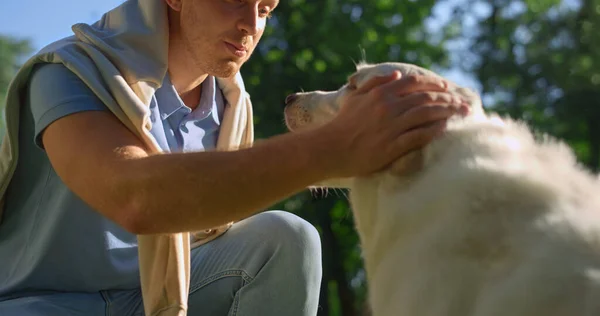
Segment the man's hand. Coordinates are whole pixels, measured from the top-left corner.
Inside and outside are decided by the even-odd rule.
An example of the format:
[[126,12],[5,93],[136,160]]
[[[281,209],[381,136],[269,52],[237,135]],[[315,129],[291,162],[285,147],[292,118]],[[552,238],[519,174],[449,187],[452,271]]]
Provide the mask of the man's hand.
[[467,103],[447,91],[448,84],[441,79],[428,76],[409,76],[402,78],[398,71],[389,76],[373,77],[356,90],[347,94],[337,116],[321,129],[322,136],[331,138],[332,154],[338,158],[331,177],[351,177],[373,173],[385,168],[407,153],[424,146],[445,130],[445,122],[451,115],[468,111]]
[[[460,102],[451,100],[440,82],[432,82],[430,78],[404,79],[398,80],[398,74],[385,78],[375,78],[347,96],[344,108],[335,120],[321,128],[303,133],[289,133],[272,137],[249,148],[236,151],[214,151],[152,155],[146,151],[145,146],[110,113],[101,111],[90,111],[75,113],[57,120],[48,126],[43,134],[43,142],[52,165],[65,184],[86,203],[103,215],[135,234],[157,234],[208,229],[250,216],[314,184],[332,177],[364,174],[381,169],[410,150],[424,144],[442,130],[442,124],[426,125],[442,121],[454,113]],[[418,91],[429,91],[426,95]]]

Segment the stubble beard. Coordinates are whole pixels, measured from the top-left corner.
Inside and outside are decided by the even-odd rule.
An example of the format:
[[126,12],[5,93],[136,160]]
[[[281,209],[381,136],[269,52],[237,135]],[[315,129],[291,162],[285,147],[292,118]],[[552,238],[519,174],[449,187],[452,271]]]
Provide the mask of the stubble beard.
[[[194,68],[189,71],[193,71],[201,75],[206,74],[216,77],[227,78],[233,77],[237,73],[241,67],[250,57],[252,52],[248,52],[248,56],[241,60],[227,55],[224,51],[223,47],[218,46],[224,44],[218,41],[212,41],[209,37],[201,35],[202,33],[191,32],[186,26],[195,25],[201,25],[198,16],[188,14],[195,11],[191,8],[187,15],[182,15],[180,24],[181,33],[184,44],[189,56],[191,56]],[[248,38],[243,38],[242,41],[245,46],[247,44]]]
[[[224,54],[218,54],[218,48],[210,46],[207,41],[200,39],[193,40],[187,39],[186,42],[186,49],[188,50],[188,54],[192,57],[194,66],[196,72],[222,78],[229,78],[234,76],[239,70],[241,63],[236,59],[224,56]],[[202,43],[202,45],[196,44],[194,43]]]
[[240,68],[239,61],[231,57],[227,57],[224,53],[219,53],[222,48],[218,47],[219,42],[210,41],[210,39],[205,36],[191,32],[184,26],[189,25],[194,25],[196,19],[193,17],[183,17],[181,28],[181,35],[188,56],[192,59],[191,63],[194,68],[189,70],[200,75],[206,74],[217,77],[228,78],[234,76]]

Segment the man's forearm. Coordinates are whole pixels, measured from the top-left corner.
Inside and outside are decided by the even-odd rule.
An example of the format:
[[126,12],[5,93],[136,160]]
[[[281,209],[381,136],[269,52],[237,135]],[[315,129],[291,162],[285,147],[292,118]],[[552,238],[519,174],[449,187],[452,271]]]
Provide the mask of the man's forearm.
[[125,192],[130,192],[135,216],[134,230],[139,233],[164,233],[202,230],[245,218],[272,205],[300,191],[315,182],[323,180],[329,162],[318,160],[325,155],[315,153],[332,150],[322,137],[316,138],[309,133],[282,135],[260,142],[252,148],[231,152],[208,152],[158,155],[128,161],[122,178],[127,180]]

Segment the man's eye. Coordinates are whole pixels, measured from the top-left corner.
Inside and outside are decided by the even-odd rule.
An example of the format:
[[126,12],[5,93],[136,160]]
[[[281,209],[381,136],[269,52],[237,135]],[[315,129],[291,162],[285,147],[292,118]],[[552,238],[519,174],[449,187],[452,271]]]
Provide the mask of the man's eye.
[[272,12],[268,9],[261,9],[259,12],[262,17],[271,18],[272,16]]

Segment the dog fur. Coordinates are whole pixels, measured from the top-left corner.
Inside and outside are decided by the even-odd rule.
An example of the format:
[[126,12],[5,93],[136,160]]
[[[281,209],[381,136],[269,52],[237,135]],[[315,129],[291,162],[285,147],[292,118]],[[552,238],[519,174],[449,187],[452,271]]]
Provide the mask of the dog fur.
[[[533,316],[582,316],[600,315],[600,187],[596,177],[578,164],[575,156],[566,144],[547,136],[537,137],[524,123],[483,111],[480,97],[471,90],[452,84],[451,91],[469,100],[472,112],[465,117],[456,116],[449,120],[447,131],[411,158],[400,159],[397,164],[401,172],[389,170],[366,177],[339,180],[325,185],[348,188],[350,201],[362,247],[368,284],[370,305],[374,316]],[[347,91],[349,85],[360,85],[373,76],[387,74],[399,69],[403,75],[416,74],[439,76],[433,72],[414,65],[398,63],[377,64],[361,64],[345,85],[338,90],[329,92],[318,91],[302,93],[285,110],[286,123],[291,132],[320,125],[333,118],[340,107],[340,99]]]

